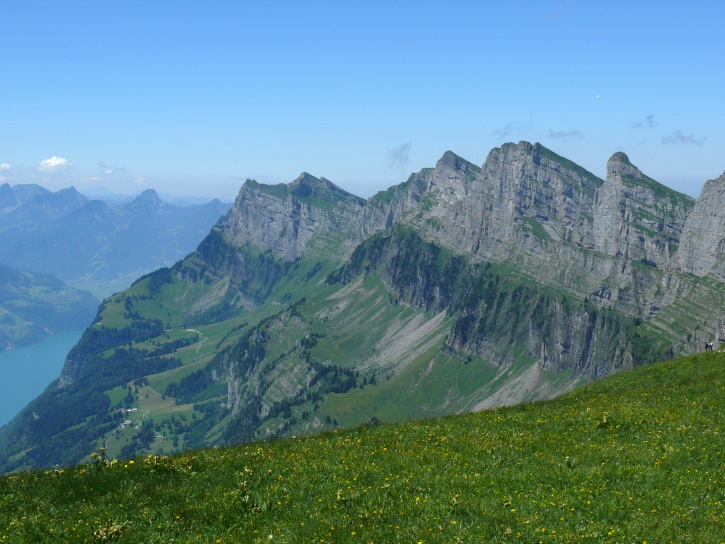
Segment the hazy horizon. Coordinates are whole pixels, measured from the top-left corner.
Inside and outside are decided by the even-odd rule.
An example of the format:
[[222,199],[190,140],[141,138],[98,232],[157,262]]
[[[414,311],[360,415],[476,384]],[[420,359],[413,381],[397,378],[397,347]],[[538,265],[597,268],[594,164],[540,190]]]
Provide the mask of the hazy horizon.
[[147,188],[175,196],[233,199],[246,178],[270,184],[291,182],[303,171],[325,178],[363,198],[406,180],[408,174],[433,165],[447,149],[480,166],[491,149],[507,142],[536,141],[603,178],[609,156],[623,150],[645,174],[680,192],[697,197],[705,181],[719,176],[725,169],[725,111],[720,94],[725,82],[725,43],[720,38],[725,2],[641,2],[521,1],[509,3],[475,2],[264,2],[61,2],[34,0],[1,6],[0,67],[6,84],[0,110],[0,183],[37,183],[54,190],[73,185],[80,191],[103,187],[120,194],[135,194]]

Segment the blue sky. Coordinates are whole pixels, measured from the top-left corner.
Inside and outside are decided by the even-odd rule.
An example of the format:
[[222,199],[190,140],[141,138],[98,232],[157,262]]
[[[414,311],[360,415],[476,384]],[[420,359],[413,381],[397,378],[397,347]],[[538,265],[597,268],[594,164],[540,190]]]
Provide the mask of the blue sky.
[[231,202],[246,177],[269,183],[290,182],[302,171],[326,178],[364,198],[406,179],[409,173],[433,165],[449,149],[480,166],[491,149],[509,141],[537,141],[602,177],[610,154],[623,150],[643,172],[675,189],[697,197],[704,182],[725,171],[725,42],[722,38],[725,1],[481,1],[477,2],[335,1],[60,1],[6,0],[0,4],[0,183],[39,183],[54,190],[73,184],[81,191],[101,187],[129,194],[151,187],[168,194],[218,197]]

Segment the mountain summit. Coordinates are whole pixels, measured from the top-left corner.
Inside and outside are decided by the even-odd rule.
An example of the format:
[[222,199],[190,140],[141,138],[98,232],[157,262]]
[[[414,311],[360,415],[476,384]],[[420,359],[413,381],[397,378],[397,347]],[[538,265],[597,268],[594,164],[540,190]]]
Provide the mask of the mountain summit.
[[449,151],[434,165],[366,201],[306,172],[288,185],[263,185],[249,179],[242,187],[231,210],[212,229],[194,253],[172,266],[140,278],[132,287],[105,300],[94,322],[68,357],[60,380],[17,417],[0,437],[4,469],[75,462],[103,444],[114,457],[304,433],[377,421],[405,420],[547,398],[587,382],[644,363],[702,350],[703,343],[725,341],[723,178],[709,182],[697,202],[648,178],[621,152],[609,158],[605,180],[537,143],[519,142],[492,149],[480,168]]
[[155,190],[151,189],[146,189],[141,193],[130,203],[126,205],[126,207],[140,212],[153,213],[160,209],[164,203],[163,202]]

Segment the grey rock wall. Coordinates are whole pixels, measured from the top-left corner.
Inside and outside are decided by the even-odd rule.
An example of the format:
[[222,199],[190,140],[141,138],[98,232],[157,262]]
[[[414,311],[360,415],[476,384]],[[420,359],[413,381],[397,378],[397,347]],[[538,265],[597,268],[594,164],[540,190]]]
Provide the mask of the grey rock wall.
[[290,261],[306,253],[314,237],[327,233],[343,233],[354,230],[355,219],[360,215],[365,201],[346,192],[327,181],[304,173],[289,185],[262,186],[252,181],[245,182],[224,225],[224,238],[236,246],[252,244],[258,248],[270,251],[279,258]]
[[683,272],[697,276],[713,273],[725,282],[725,172],[721,176],[706,183],[692,211],[687,218],[679,250],[678,263]]
[[290,185],[266,186],[247,181],[223,227],[225,239],[237,245],[251,244],[289,262],[317,248],[324,252],[334,238],[334,251],[342,263],[357,245],[375,233],[388,232],[397,223],[406,223],[428,239],[477,261],[507,262],[516,273],[633,316],[650,318],[690,287],[681,274],[700,276],[712,273],[725,278],[725,177],[707,183],[699,202],[662,185],[642,173],[623,152],[614,153],[607,163],[605,181],[537,143],[509,143],[492,150],[481,168],[448,151],[433,168],[414,174],[405,182],[364,201],[327,182],[304,173]]

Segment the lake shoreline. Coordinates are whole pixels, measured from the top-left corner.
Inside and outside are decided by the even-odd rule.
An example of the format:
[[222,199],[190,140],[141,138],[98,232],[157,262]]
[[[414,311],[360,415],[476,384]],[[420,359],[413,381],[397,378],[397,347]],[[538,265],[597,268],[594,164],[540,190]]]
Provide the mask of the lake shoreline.
[[83,333],[83,329],[72,331],[63,331],[48,337],[41,341],[27,346],[15,347],[10,346],[0,351],[0,427],[4,426],[26,406],[39,395],[55,380],[59,378],[68,352],[75,346]]

